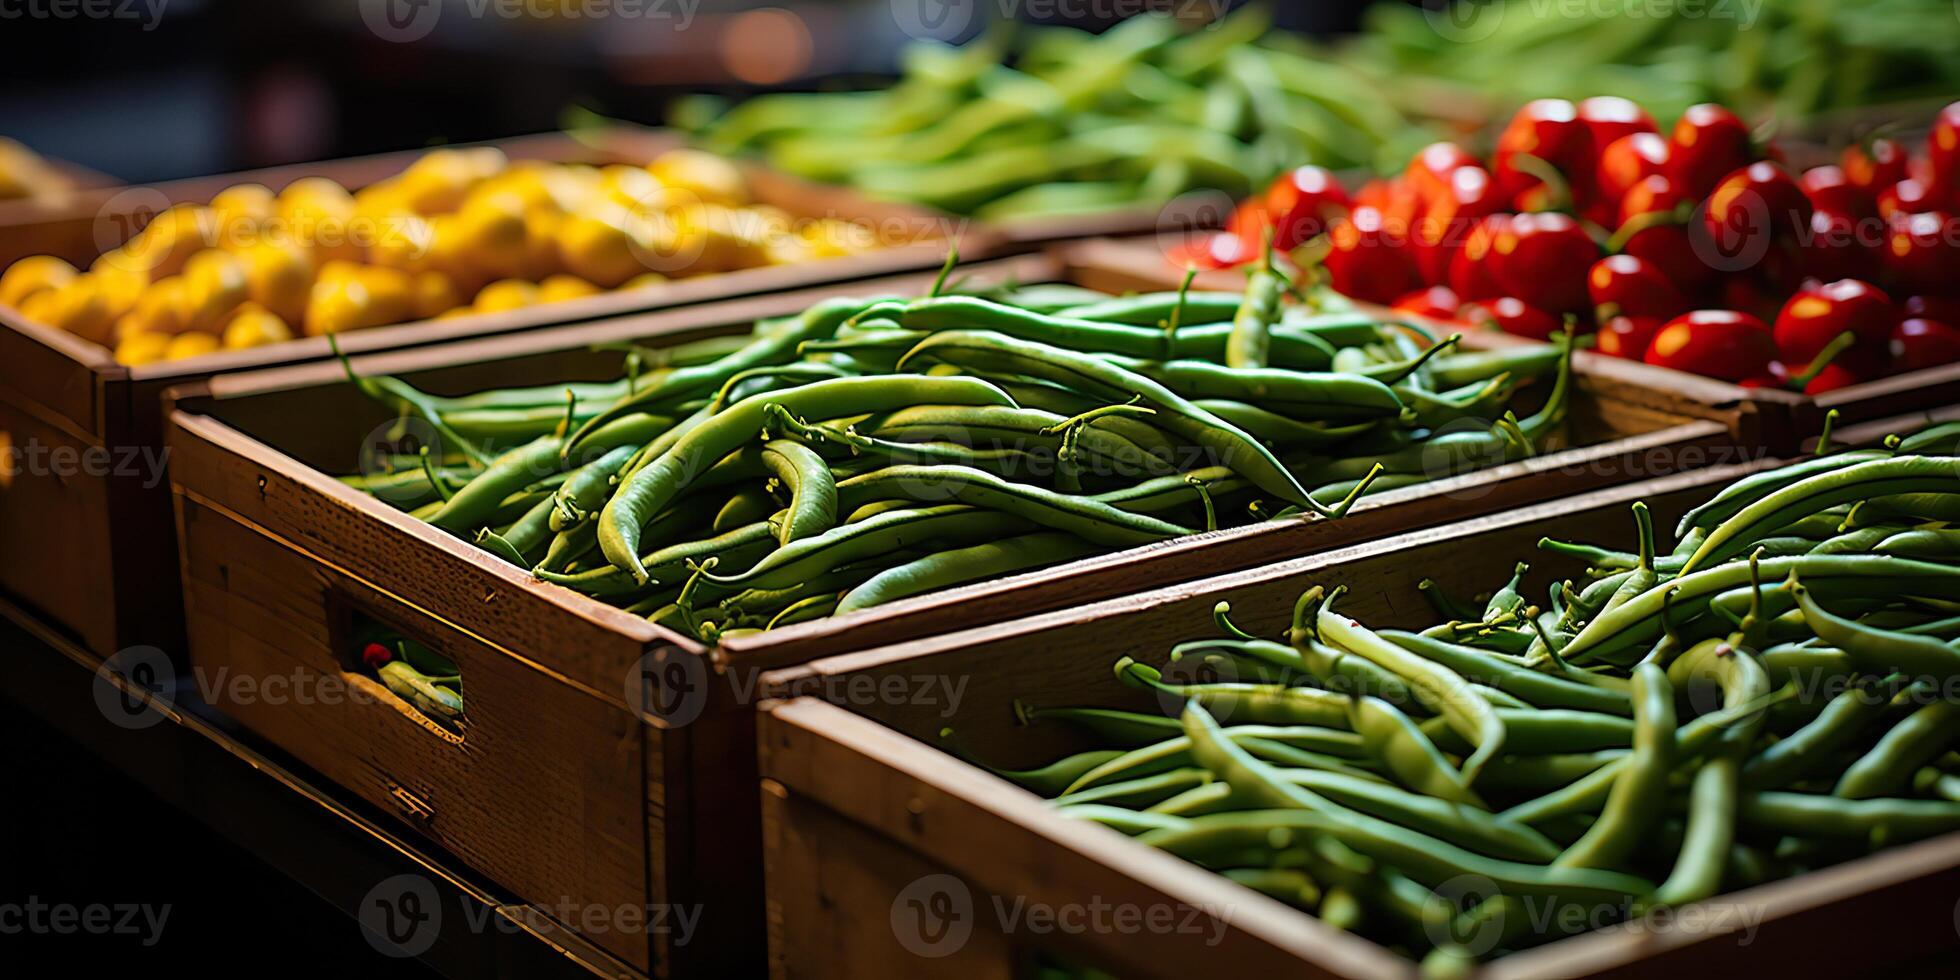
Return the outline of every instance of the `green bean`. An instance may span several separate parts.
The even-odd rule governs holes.
[[[582,446],[596,430],[615,419],[661,405],[712,393],[736,375],[751,369],[790,361],[800,342],[830,336],[847,318],[876,303],[875,299],[839,298],[820,302],[776,332],[762,332],[737,351],[707,363],[675,370],[619,401],[585,423],[563,445],[567,453]]]
[[[894,378],[872,377],[818,381],[762,399],[738,402],[699,424],[655,460],[626,479],[600,516],[600,546],[610,562],[642,581],[648,577],[637,552],[643,524],[713,461],[724,457],[760,433],[767,419],[766,405],[779,405],[796,415],[821,419],[854,412],[880,411],[922,401],[955,404],[1007,404],[1008,398],[995,387],[972,378]]]
[[[1635,724],[1627,718],[1586,711],[1552,708],[1499,708],[1494,711],[1506,730],[1505,750],[1513,754],[1523,755],[1594,751],[1600,749],[1630,747],[1634,742]],[[1422,722],[1418,727],[1442,749],[1449,752],[1467,752],[1470,744],[1446,725],[1445,719],[1437,718]]]
[[[1717,893],[1734,837],[1741,771],[1759,722],[1746,720],[1723,732],[1693,777],[1686,833],[1673,870],[1652,896],[1662,906],[1701,901]],[[1687,651],[1667,669],[1668,680],[1683,688],[1698,680],[1713,680],[1722,687],[1725,709],[1735,709],[1768,695],[1770,689],[1766,674],[1750,653],[1727,641],[1706,640]]]
[[[1767,791],[1742,794],[1737,811],[1738,820],[1752,827],[1787,834],[1848,838],[1867,842],[1874,846],[1901,843],[1960,830],[1960,802],[1887,798],[1852,800],[1811,794]]]
[[[1793,596],[1807,623],[1819,639],[1846,654],[1860,670],[1881,675],[1897,672],[1944,682],[1960,676],[1960,652],[1933,638],[1913,634],[1877,629],[1831,614],[1818,603],[1810,589],[1803,586],[1794,570],[1786,587]]]
[[[560,438],[546,436],[505,453],[455,495],[429,520],[432,525],[459,534],[482,525],[499,504],[512,492],[567,466]],[[600,458],[617,447],[643,443],[671,424],[671,419],[649,415],[626,415],[593,431],[587,438],[584,451]]]
[[[1058,806],[1082,804],[1101,804],[1136,810],[1146,809],[1188,790],[1210,782],[1211,774],[1203,768],[1184,767],[1127,780],[1108,782],[1055,797],[1051,802]]]
[[[1271,329],[1279,316],[1281,300],[1289,283],[1274,263],[1273,247],[1268,243],[1264,263],[1252,272],[1242,303],[1234,314],[1223,360],[1227,367],[1240,370],[1265,368],[1270,363]]]
[[[791,439],[774,439],[767,443],[761,454],[761,462],[788,491],[791,501],[777,538],[780,544],[787,545],[793,541],[821,533],[835,525],[838,511],[837,491],[827,462],[806,445]]]
[[[921,356],[954,361],[984,369],[1006,368],[1008,373],[1028,375],[1062,383],[1073,383],[1105,398],[1122,399],[1140,396],[1144,405],[1155,412],[1154,421],[1206,450],[1216,452],[1222,462],[1273,496],[1335,516],[1311,500],[1268,450],[1236,428],[1148,379],[1099,359],[985,332],[951,331],[935,335],[907,354],[907,361]]]
[[[1164,682],[1159,671],[1124,656],[1117,661],[1115,671],[1117,678],[1127,684],[1198,702],[1214,714],[1245,723],[1275,725],[1304,725],[1338,729],[1348,727],[1351,699],[1344,695],[1316,689],[1262,684],[1220,683],[1204,684],[1173,684]]]
[[[1561,652],[1572,663],[1618,658],[1628,650],[1658,637],[1662,633],[1659,619],[1663,595],[1672,592],[1676,618],[1686,619],[1698,614],[1712,595],[1749,583],[1751,571],[1747,563],[1726,563],[1686,574],[1633,598],[1613,611],[1594,618]],[[1769,558],[1760,563],[1760,574],[1767,579],[1783,578],[1796,571],[1805,582],[1828,583],[1832,590],[1846,595],[1898,596],[1913,595],[1960,600],[1960,571],[1941,565],[1893,558],[1859,555],[1805,556]]]
[[[1059,807],[1057,812],[1070,817],[1089,820],[1133,836],[1152,831],[1168,832],[1184,829],[1185,821],[1173,816],[1151,813],[1102,804],[1088,803],[1077,803]]]
[[[1491,686],[1539,707],[1567,708],[1629,717],[1633,712],[1632,700],[1624,693],[1583,684],[1531,669],[1487,652],[1434,638],[1395,630],[1382,630],[1379,635],[1411,652],[1441,664],[1469,680]]]
[[[1864,799],[1897,795],[1909,786],[1916,771],[1945,753],[1960,736],[1960,702],[1937,700],[1919,708],[1884,734],[1870,750],[1844,771],[1833,790],[1833,796],[1849,799]],[[1924,692],[1924,687],[1908,689]]]
[[[1075,725],[1103,739],[1133,748],[1177,737],[1183,729],[1176,719],[1157,715],[1093,707],[1041,707],[1016,700],[1015,705],[1016,717],[1024,725],[1052,719]]]
[[[1672,686],[1661,666],[1644,663],[1634,671],[1635,736],[1633,754],[1624,765],[1600,816],[1581,839],[1557,855],[1554,866],[1608,868],[1621,865],[1662,809],[1673,764],[1676,721]]]
[[[1350,723],[1380,764],[1406,786],[1439,799],[1484,808],[1484,804],[1469,786],[1469,781],[1453,768],[1417,725],[1395,707],[1380,699],[1364,697],[1353,701],[1350,710]]]
[[[972,467],[895,465],[840,482],[836,487],[842,499],[859,500],[869,487],[873,496],[894,496],[922,503],[951,500],[1014,515],[1041,526],[1068,533],[1097,544],[1122,548],[1195,532],[1189,529],[1146,515],[1134,514],[1092,498],[1056,493],[1008,480]]]
[[[1355,620],[1334,612],[1332,607],[1340,590],[1321,605],[1315,618],[1316,631],[1322,640],[1358,655],[1401,677],[1421,704],[1443,717],[1451,729],[1476,748],[1462,766],[1462,783],[1473,783],[1484,764],[1502,750],[1505,739],[1505,726],[1488,702],[1471,689],[1462,676],[1444,666],[1412,653],[1374,633]]]
[[[1832,699],[1817,716],[1798,731],[1778,741],[1748,760],[1743,769],[1742,784],[1745,789],[1777,789],[1804,778],[1857,738],[1887,710],[1890,699],[1867,686],[1853,686]]]
[[[1801,517],[1835,505],[1888,494],[1953,490],[1957,479],[1951,458],[1909,456],[1870,460],[1798,480],[1757,499],[1714,528],[1684,566],[1684,574],[1744,552],[1755,539]]]
[[[598,509],[611,489],[613,480],[620,470],[641,448],[631,443],[615,447],[598,458],[572,472],[553,497],[549,520],[551,530],[561,532],[572,526],[586,522]]]
[[[1073,560],[1103,552],[1103,546],[1066,532],[1044,531],[943,551],[883,570],[845,593],[836,609],[839,615],[939,589]]]
[[[781,588],[831,568],[934,540],[936,535],[953,542],[980,540],[1027,531],[1029,522],[1019,516],[955,504],[923,508],[888,511],[856,523],[840,525],[813,536],[799,539],[777,548],[745,571],[725,576],[709,574],[709,579],[722,585],[750,588]]]
[[[1077,793],[1100,785],[1142,777],[1194,764],[1189,735],[1180,736],[1130,751],[1083,774],[1065,789],[1064,793]],[[1381,781],[1379,777],[1340,758],[1285,744],[1253,733],[1262,726],[1234,726],[1225,730],[1226,737],[1255,756],[1275,765],[1293,769],[1315,769],[1345,774],[1359,779]]]

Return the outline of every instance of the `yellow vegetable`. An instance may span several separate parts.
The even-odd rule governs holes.
[[[169,336],[183,332],[190,328],[190,312],[186,297],[186,285],[182,276],[170,276],[153,283],[143,292],[130,312],[124,318],[126,332],[132,326],[136,332],[146,332]]]
[[[176,360],[213,353],[220,349],[220,341],[215,335],[202,332],[189,332],[177,336],[171,339],[163,355],[163,360]]]
[[[606,287],[615,286],[646,270],[642,258],[646,244],[646,239],[637,239],[631,229],[644,230],[648,223],[619,209],[576,215],[566,220],[559,233],[559,255],[566,269],[585,280]]]
[[[233,186],[219,192],[212,200],[210,206],[215,215],[219,236],[216,243],[219,247],[236,250],[247,247],[256,242],[263,228],[274,219],[276,212],[276,198],[270,190],[261,184],[252,183]]]
[[[461,241],[459,246],[462,255],[484,274],[499,277],[517,276],[523,272],[528,252],[526,219],[515,200],[507,197],[474,198],[454,218],[453,226]]]
[[[22,313],[30,319],[71,333],[86,340],[106,345],[110,340],[115,320],[91,276],[85,273],[73,278],[66,284],[30,297]]]
[[[38,292],[65,285],[77,275],[75,267],[59,257],[47,255],[37,255],[24,258],[16,262],[0,275],[0,305],[19,308],[28,297]]]
[[[171,336],[152,332],[138,331],[124,334],[115,348],[114,355],[116,360],[126,365],[135,366],[152,363],[163,360],[172,340]]]
[[[537,301],[543,303],[555,302],[594,295],[602,292],[599,288],[588,282],[575,276],[561,274],[548,277],[538,284]]]
[[[326,335],[376,325],[373,319],[373,304],[366,287],[356,276],[327,277],[323,274],[311,291],[303,323],[304,332],[310,336]]]
[[[256,304],[248,303],[241,307],[225,326],[222,337],[222,346],[229,350],[247,349],[285,341],[293,339],[293,333],[286,321],[270,311]]]
[[[233,254],[217,249],[208,249],[195,254],[185,265],[183,273],[185,309],[187,313],[189,330],[213,333],[230,313],[249,298],[247,271],[244,263]]]
[[[622,291],[636,289],[665,284],[670,281],[667,277],[659,273],[647,272],[636,276],[624,283],[618,288]]]
[[[516,309],[533,305],[539,300],[537,287],[528,282],[515,279],[507,279],[492,283],[481,290],[474,300],[473,307],[477,312],[497,312]]]
[[[237,253],[246,274],[249,299],[288,322],[298,322],[304,314],[314,277],[312,262],[302,249],[269,241],[263,241]]]
[[[218,232],[216,216],[209,208],[193,205],[176,205],[159,214],[122,249],[137,267],[144,270],[154,279],[177,274],[192,255],[214,243]]]
[[[700,203],[730,206],[741,206],[749,202],[749,190],[738,168],[725,158],[694,149],[676,149],[663,154],[648,165],[648,171],[670,190],[682,192],[681,197],[691,196]]]
[[[433,318],[464,305],[462,297],[453,280],[447,274],[437,271],[428,271],[415,276],[415,316],[419,319]]]
[[[397,269],[370,266],[359,269],[357,277],[359,282],[367,288],[372,308],[370,316],[374,325],[402,322],[412,318],[416,311],[417,296],[415,278],[409,273]]]

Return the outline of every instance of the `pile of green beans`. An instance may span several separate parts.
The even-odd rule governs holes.
[[[1688,513],[1674,530],[1678,545],[1662,552],[1644,503],[1632,506],[1641,546],[1631,553],[1548,539],[1541,548],[1589,563],[1581,577],[1554,583],[1543,607],[1524,598],[1525,567],[1476,607],[1423,587],[1446,621],[1418,632],[1371,628],[1342,612],[1341,590],[1308,589],[1285,637],[1253,637],[1216,609],[1221,635],[1176,645],[1161,671],[1124,656],[1114,667],[1119,681],[1157,695],[1164,716],[1106,708],[1015,705],[1024,724],[1067,724],[1103,747],[1004,776],[1049,799],[1059,812],[1105,824],[1420,960],[1431,974],[1450,975],[1505,952],[1960,829],[1960,455],[1960,425],[1946,425],[1877,449],[1830,454],[1740,479]]]
[[[1162,204],[1188,188],[1214,188],[1241,197],[1287,168],[1311,163],[1337,169],[1400,160],[1433,137],[1388,108],[1362,74],[1301,50],[1298,40],[1271,29],[1269,8],[1251,4],[1215,23],[1194,26],[1163,15],[1135,15],[1099,36],[1077,29],[1006,24],[961,48],[923,42],[905,49],[902,77],[888,89],[856,92],[765,94],[728,108],[719,98],[695,98],[678,104],[673,118],[707,147],[724,154],[758,152],[774,167],[809,179],[853,185],[871,195],[992,219],[1091,213]]]
[[[1061,285],[999,288],[983,294],[835,298],[790,318],[759,323],[751,336],[629,352],[619,380],[440,397],[391,378],[352,378],[371,397],[430,428],[430,452],[385,458],[348,481],[545,579],[708,641],[880,605],[896,599],[1230,525],[1309,514],[1336,518],[1365,493],[1522,459],[1560,438],[1569,385],[1567,345],[1476,354],[1308,293],[1297,298],[1277,273],[1255,277],[1247,294],[1181,291],[1117,297]],[[1532,381],[1531,409],[1515,398]]]

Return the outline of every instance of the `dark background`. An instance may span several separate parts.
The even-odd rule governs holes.
[[[0,132],[47,154],[137,182],[540,131],[557,127],[571,106],[617,118],[656,124],[675,94],[859,85],[891,72],[905,36],[892,7],[922,0],[777,0],[624,0],[662,16],[591,18],[495,17],[501,3],[544,9],[558,0],[386,0],[440,5],[433,32],[412,43],[391,42],[367,27],[362,8],[381,0],[5,0],[0,21]],[[1280,24],[1316,34],[1351,30],[1367,0],[1274,3]],[[966,0],[986,15],[1129,10],[1152,0]],[[98,19],[16,16],[46,3],[126,5],[131,16]],[[1188,8],[1229,0],[1155,0]],[[1105,26],[1092,18],[1060,18],[1090,28]],[[683,2],[693,15],[683,29],[678,18]],[[160,19],[146,16],[153,3],[163,4]]]

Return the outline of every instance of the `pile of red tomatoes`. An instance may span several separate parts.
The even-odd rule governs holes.
[[[1177,261],[1216,269],[1257,260],[1269,239],[1278,251],[1319,265],[1329,286],[1356,299],[1542,339],[1572,323],[1579,332],[1597,330],[1597,350],[1748,385],[1823,390],[1960,359],[1960,101],[1938,113],[1922,153],[1889,138],[1844,148],[1839,163],[1792,173],[1777,149],[1760,145],[1742,120],[1721,105],[1695,105],[1663,135],[1643,109],[1624,98],[1600,97],[1578,102],[1539,100],[1522,107],[1503,130],[1488,163],[1447,141],[1424,148],[1397,176],[1369,181],[1351,194],[1321,167],[1303,167],[1281,176],[1264,194],[1240,204],[1225,232],[1188,245]]]

